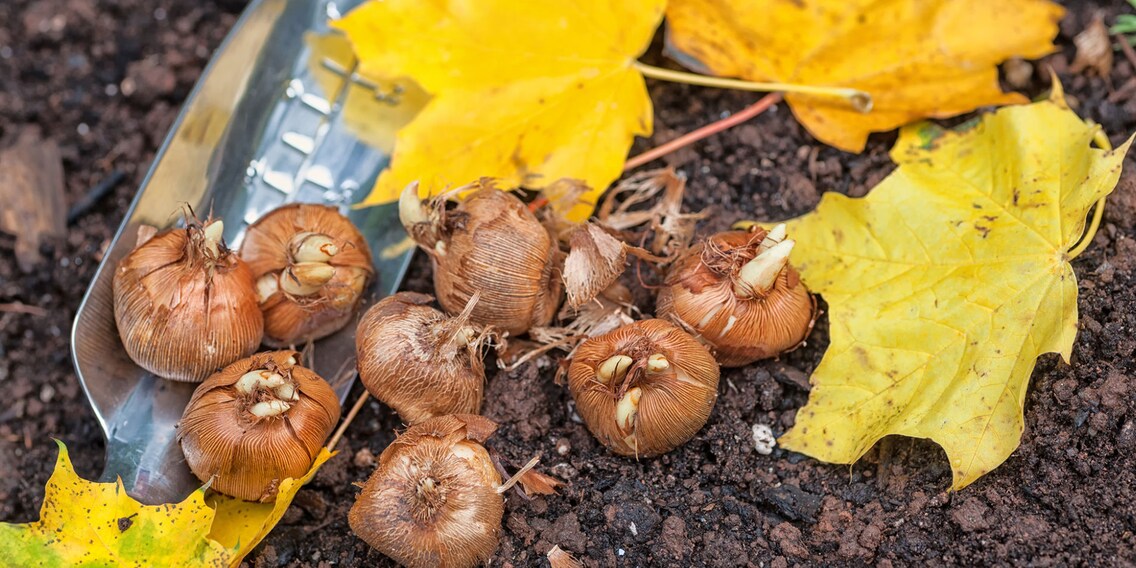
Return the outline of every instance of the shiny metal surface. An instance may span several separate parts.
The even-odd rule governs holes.
[[[134,364],[123,351],[113,318],[112,279],[116,264],[134,247],[137,230],[143,223],[163,228],[180,224],[180,205],[187,202],[200,215],[210,213],[225,220],[225,238],[232,248],[238,247],[246,226],[264,212],[288,201],[335,203],[359,226],[370,243],[378,276],[371,295],[378,297],[397,290],[413,249],[402,245],[406,237],[398,220],[396,204],[353,211],[348,208],[363,199],[389,157],[357,139],[343,122],[342,103],[353,89],[373,88],[353,74],[354,62],[328,58],[314,51],[308,35],[329,33],[327,23],[362,0],[257,0],[250,5],[218,51],[182,110],[106,254],[76,316],[72,333],[72,353],[77,373],[107,438],[106,482],[120,475],[129,494],[146,503],[178,501],[200,485],[188,469],[176,441],[176,424],[195,386],[157,379]],[[333,384],[343,401],[354,379],[354,324],[314,345],[307,363]]]

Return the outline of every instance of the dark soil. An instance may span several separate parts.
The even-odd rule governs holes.
[[[708,424],[691,442],[660,458],[635,461],[614,456],[596,443],[574,415],[566,389],[551,382],[551,359],[490,377],[484,413],[503,424],[494,444],[515,465],[543,453],[543,469],[570,482],[560,495],[528,501],[510,494],[496,565],[536,567],[554,544],[596,566],[937,565],[943,564],[1130,565],[1136,563],[1136,196],[1136,159],[1132,155],[1094,243],[1074,264],[1080,285],[1081,328],[1071,366],[1045,355],[1037,367],[1026,405],[1026,430],[1021,446],[1001,467],[958,494],[949,494],[950,473],[943,453],[932,443],[898,438],[885,440],[854,466],[828,465],[779,449],[767,457],[755,452],[750,426],[758,422],[784,433],[808,395],[801,385],[827,345],[827,321],[822,319],[808,346],[782,359],[724,373],[721,397]],[[44,244],[45,260],[29,275],[16,268],[11,235],[0,235],[0,303],[42,307],[43,313],[0,312],[0,517],[9,523],[35,520],[56,452],[52,436],[66,441],[80,475],[97,478],[103,462],[103,437],[74,376],[67,345],[71,322],[86,286],[183,99],[243,5],[240,1],[106,0],[5,0],[0,5],[0,146],[9,144],[22,126],[36,124],[62,148],[69,205],[117,169],[127,176],[117,189],[71,226],[66,238]],[[819,145],[780,106],[744,125],[667,157],[666,161],[689,176],[688,207],[718,211],[700,230],[715,231],[740,218],[779,219],[807,212],[826,190],[861,196],[892,169],[886,153],[895,135],[876,136],[862,155],[850,155]],[[391,411],[371,401],[352,425],[337,457],[324,467],[266,543],[248,557],[254,566],[388,565],[387,561],[350,533],[345,518],[357,489],[400,424]],[[1061,27],[1060,52],[1049,57],[1079,114],[1101,123],[1117,143],[1136,129],[1136,81],[1133,66],[1119,54],[1110,78],[1069,74],[1073,39],[1100,5],[1075,4]],[[655,145],[745,107],[755,95],[651,83],[657,110],[656,135],[637,149]],[[419,256],[405,287],[428,291],[429,266]],[[1035,96],[1047,89],[1046,73],[1037,71],[1026,91]],[[1127,7],[1118,0],[1103,6],[1108,21]]]

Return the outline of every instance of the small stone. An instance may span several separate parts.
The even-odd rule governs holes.
[[[770,537],[780,548],[781,552],[787,555],[806,559],[809,555],[807,548],[801,543],[802,533],[798,528],[787,522],[783,522],[774,527],[770,533]]]
[[[355,453],[353,457],[353,463],[356,467],[363,468],[370,468],[376,466],[376,458],[369,448],[365,447]]]
[[[127,97],[140,103],[146,104],[171,94],[177,86],[177,76],[155,57],[149,57],[140,61],[135,61],[128,66],[126,78],[121,82],[120,89],[121,93]]]
[[[957,507],[951,514],[952,520],[957,524],[963,532],[972,532],[985,529],[989,527],[989,520],[988,518],[989,508],[975,497],[970,497]]]

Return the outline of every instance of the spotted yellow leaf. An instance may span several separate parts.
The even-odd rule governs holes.
[[[366,202],[373,204],[395,201],[404,187],[417,180],[423,193],[435,193],[487,176],[501,179],[501,187],[543,186],[562,178],[583,179],[592,189],[567,213],[577,222],[588,216],[599,194],[619,175],[634,136],[652,132],[652,107],[642,76],[632,64],[647,47],[662,16],[664,0],[582,0],[553,4],[512,0],[371,0],[334,24],[349,36],[363,72],[371,76],[410,77],[433,97],[421,112],[398,134],[390,168],[382,173]]]
[[[66,448],[60,441],[56,467],[47,483],[39,521],[25,524],[0,523],[0,565],[26,567],[128,567],[175,566],[188,568],[237,566],[281,518],[300,487],[314,476],[318,468],[333,455],[324,448],[309,472],[300,480],[282,480],[276,503],[250,503],[215,494],[203,488],[192,492],[183,502],[149,506],[141,504],[126,493],[121,483],[96,483],[79,478],[70,462]]]
[[[196,490],[181,503],[146,507],[128,496],[121,483],[95,483],[78,478],[69,459],[66,447],[59,441],[59,452],[55,468],[45,487],[45,495],[39,521],[22,525],[0,524],[0,564],[25,567],[60,567],[75,566],[98,567],[133,566],[228,566],[237,553],[206,537],[215,512],[204,503],[205,490]]]
[[[944,447],[953,472],[953,489],[961,489],[1001,464],[1019,444],[1023,429],[1023,407],[1029,379],[1038,355],[1057,352],[1068,362],[1077,330],[1077,286],[1069,252],[1083,236],[1088,210],[1115,187],[1131,140],[1112,152],[1090,147],[1096,130],[1067,109],[1058,92],[1050,101],[1002,109],[961,130],[949,133],[925,124],[903,129],[892,155],[899,167],[862,199],[827,193],[815,212],[791,222],[789,230],[798,244],[792,257],[806,283],[828,301],[832,342],[812,377],[813,388],[807,405],[797,413],[796,425],[779,440],[783,446],[832,463],[853,463],[885,435],[895,434],[930,439]]]
[[[1015,56],[1035,58],[1051,52],[1064,9],[1046,0],[774,0],[757,3],[746,0],[670,0],[666,9],[669,49],[680,62],[698,71],[756,81],[770,81],[819,86],[855,88],[869,93],[875,102],[871,112],[864,114],[837,98],[792,93],[785,98],[796,117],[818,140],[844,150],[860,152],[870,132],[887,131],[921,118],[954,116],[982,106],[1027,102],[1020,94],[1001,92],[996,64]]]

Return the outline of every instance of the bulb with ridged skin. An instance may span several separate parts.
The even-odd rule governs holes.
[[[276,347],[295,345],[327,336],[345,326],[355,314],[365,289],[374,274],[369,247],[359,230],[333,206],[294,203],[282,206],[267,213],[249,227],[242,243],[240,255],[248,264],[256,281],[258,300],[265,319],[264,343]]]
[[[570,363],[568,373],[569,387],[578,411],[588,428],[599,441],[617,453],[625,456],[648,457],[667,452],[691,439],[708,419],[716,400],[719,371],[717,363],[707,349],[690,335],[670,322],[654,319],[625,325],[606,334],[588,339],[578,347]]]
[[[191,470],[203,483],[212,480],[211,488],[221,493],[249,501],[270,502],[275,500],[280,482],[287,478],[300,478],[308,471],[340,416],[340,404],[331,386],[314,372],[300,365],[300,353],[293,351],[278,351],[257,354],[234,363],[210,377],[196,389],[178,425],[178,440]]]
[[[431,419],[410,427],[381,453],[377,468],[363,487],[348,515],[350,528],[371,546],[403,565],[412,568],[459,568],[483,564],[497,547],[504,507],[503,496],[496,491],[502,482],[483,443],[498,427],[492,421],[477,415],[450,415]]]
[[[716,234],[684,253],[672,266],[657,299],[658,317],[678,319],[713,351],[720,364],[727,367],[743,366],[758,360],[777,356],[802,344],[815,322],[816,312],[815,302],[796,271],[789,263],[789,254],[795,242],[787,237],[783,223],[768,231],[756,226],[749,231],[732,231]]]
[[[458,317],[451,317],[430,306],[433,298],[428,295],[410,292],[400,292],[382,299],[368,310],[361,320],[356,333],[357,358],[360,380],[372,395],[395,410],[403,420],[412,424],[437,416],[449,414],[475,414],[480,412],[485,374],[478,343],[478,330],[467,323],[474,301]]]
[[[419,201],[416,183],[407,187],[399,200],[400,218],[410,235],[432,260],[435,294],[442,308],[452,314],[461,312],[475,292],[482,295],[471,315],[471,322],[518,335],[535,326],[547,325],[556,313],[563,290],[561,276],[563,258],[556,241],[522,201],[511,193],[495,189],[487,179],[463,189],[471,191],[454,209],[447,209],[445,195],[425,203]]]
[[[257,306],[253,277],[247,265],[225,245],[222,239],[223,225],[220,220],[201,222],[190,218],[186,228],[169,229],[144,240],[117,264],[113,280],[113,302],[116,325],[125,351],[138,365],[160,377],[184,382],[201,382],[219,368],[255,352],[260,343],[263,330],[263,319]]]

